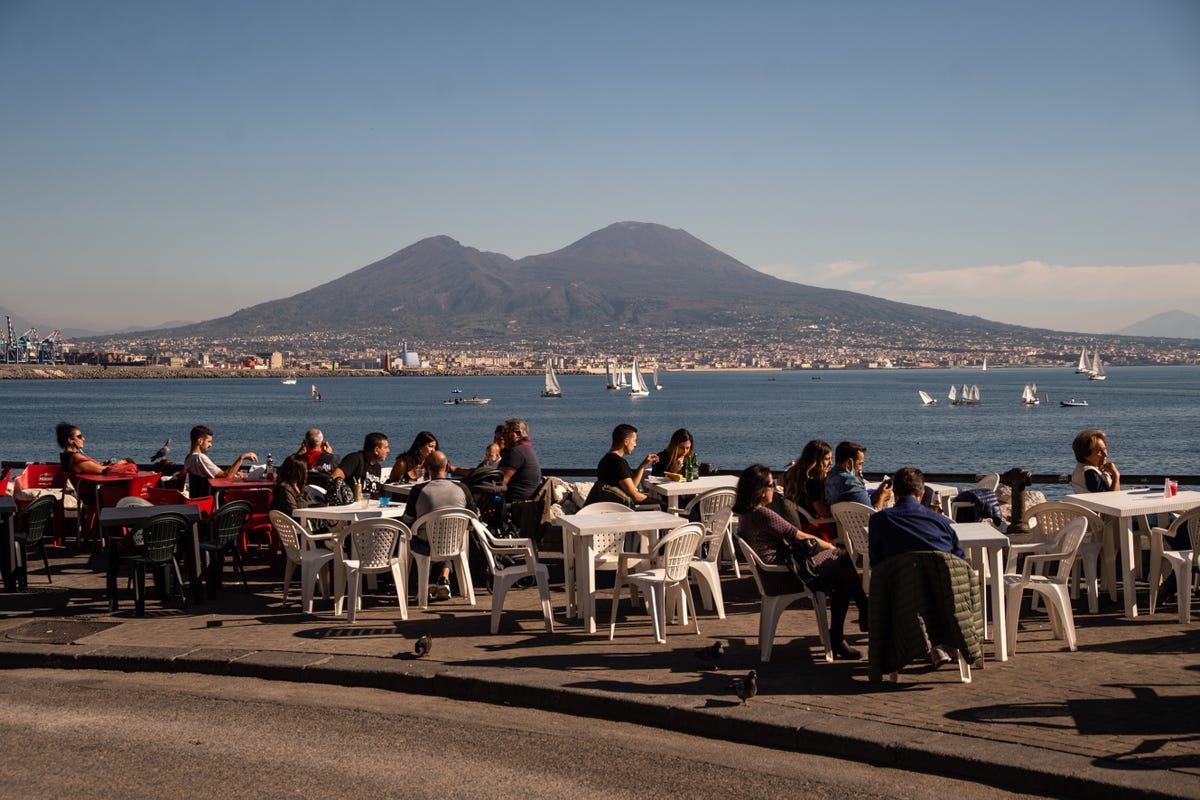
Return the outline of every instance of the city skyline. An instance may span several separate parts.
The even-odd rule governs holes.
[[[638,220],[681,228],[756,269],[782,278],[1036,327],[1101,334],[1200,300],[1200,91],[1200,5],[1178,2],[1016,3],[993,7],[938,2],[819,4],[618,3],[590,9],[536,2],[505,5],[465,2],[432,7],[385,3],[251,2],[234,7],[192,2],[0,2],[0,93],[11,121],[0,135],[3,304],[23,316],[63,328],[111,329],[217,317],[324,283],[436,234],[517,258],[558,249],[613,221]]]

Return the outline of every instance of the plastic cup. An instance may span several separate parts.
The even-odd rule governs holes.
[[[1172,480],[1170,484],[1170,493],[1172,497],[1176,496],[1178,492],[1178,482],[1173,480]]]
[[[379,500],[380,507],[386,507],[390,506],[390,496],[386,495],[382,495]]]

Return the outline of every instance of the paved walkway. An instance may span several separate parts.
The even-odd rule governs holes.
[[[512,591],[499,635],[489,635],[490,594],[481,589],[476,608],[455,596],[401,622],[394,594],[369,594],[356,624],[332,616],[331,604],[318,600],[315,615],[301,615],[296,597],[286,606],[280,602],[280,571],[252,559],[249,594],[229,583],[217,599],[182,610],[151,601],[146,618],[133,617],[131,594],[123,595],[121,612],[108,614],[99,559],[82,557],[52,559],[53,587],[36,571],[25,594],[0,596],[0,667],[39,666],[203,672],[366,686],[509,703],[635,722],[695,733],[975,779],[988,784],[1054,795],[1200,797],[1200,625],[1180,625],[1174,604],[1154,616],[1125,621],[1113,605],[1097,615],[1076,614],[1080,650],[1070,654],[1053,638],[1044,612],[1023,613],[1017,651],[1006,664],[988,660],[967,686],[952,667],[933,672],[910,666],[896,686],[869,683],[866,662],[823,662],[811,609],[798,606],[784,614],[771,663],[758,662],[758,598],[750,578],[725,579],[727,620],[701,614],[701,636],[681,626],[670,626],[666,645],[655,644],[649,620],[636,610],[619,619],[615,640],[583,633],[577,622],[564,619],[561,586],[553,587],[556,632],[545,633],[534,589]],[[756,668],[761,693],[745,707],[727,690],[728,680]],[[718,639],[729,645],[716,671],[696,651]],[[434,638],[429,657],[415,659],[412,645],[425,632]],[[611,605],[602,591],[598,618],[606,623]],[[849,640],[866,650],[866,636],[854,633]]]

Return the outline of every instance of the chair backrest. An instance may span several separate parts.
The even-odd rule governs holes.
[[[146,498],[154,505],[166,505],[183,504],[189,499],[182,491],[170,488],[156,487],[152,487],[147,490]]]
[[[355,521],[344,532],[343,539],[349,539],[351,548],[351,557],[359,561],[361,569],[367,570],[388,568],[397,554],[399,543],[407,538],[409,534],[408,528],[398,520],[378,518]]]
[[[716,488],[703,493],[692,499],[685,508],[685,517],[689,517],[695,509],[699,508],[699,521],[706,522],[720,509],[731,507],[734,503],[736,496],[735,490],[731,488]]]
[[[187,485],[189,497],[198,497],[209,496],[212,492],[209,478],[191,473],[187,473]]]
[[[593,548],[598,558],[614,556],[622,550],[625,542],[625,532],[606,532],[602,531],[593,534]],[[629,506],[614,502],[602,501],[583,506],[576,514],[597,514],[630,512]]]
[[[28,545],[37,544],[50,530],[57,505],[57,498],[50,495],[44,495],[32,500],[19,514],[16,521],[18,529],[26,531],[25,539]]]
[[[271,523],[289,561],[300,564],[302,558],[301,553],[304,531],[301,525],[287,514],[277,510],[270,510],[269,515]]]
[[[127,487],[123,485],[100,485],[97,490],[96,495],[98,502],[100,508],[108,508],[115,507],[120,500],[127,496]],[[90,492],[85,491],[82,496],[90,501]]]
[[[1056,501],[1047,501],[1030,507],[1025,510],[1022,521],[1030,527],[1030,541],[1049,541],[1055,539],[1064,526],[1071,520],[1077,517],[1082,517],[1087,520],[1088,538],[1096,541],[1101,535],[1104,523],[1098,514],[1075,504]]]
[[[29,463],[14,482],[14,493],[19,489],[38,489],[61,488],[65,485],[66,475],[58,464],[40,463]]]
[[[1174,536],[1182,529],[1186,527],[1193,553],[1200,551],[1200,507],[1196,507],[1185,512],[1173,520],[1168,530],[1168,536]]]
[[[5,496],[7,493],[8,485],[12,470],[7,468],[0,477],[0,496]]]
[[[161,477],[161,473],[155,473],[150,475],[135,477],[128,482],[126,496],[147,498],[150,489],[158,484]]]
[[[708,551],[703,555],[703,560],[715,563],[720,555],[721,549],[733,517],[732,507],[725,507],[715,512],[707,521],[702,523],[705,529],[704,541],[708,544]]]
[[[664,570],[666,581],[671,582],[679,582],[687,577],[693,560],[706,531],[701,523],[686,523],[675,528],[659,541],[653,552],[652,559],[655,566]]]
[[[305,490],[310,499],[315,503],[323,503],[326,498],[326,491],[323,487],[311,484],[305,485]]]
[[[419,536],[423,533],[430,546],[430,559],[437,560],[457,555],[466,551],[470,530],[470,521],[477,518],[473,512],[459,508],[443,508],[434,510],[417,519],[413,524],[411,529],[414,537]]]
[[[140,533],[145,559],[152,564],[164,564],[172,562],[178,544],[182,538],[188,534],[191,523],[181,515],[169,512],[156,515],[142,522],[134,532],[135,537]]]
[[[1059,562],[1056,579],[1064,583],[1068,581],[1081,544],[1086,535],[1088,527],[1087,519],[1081,517],[1077,517],[1067,522],[1059,532],[1054,550],[1065,555]]]
[[[224,548],[240,539],[243,528],[252,511],[250,503],[241,500],[224,503],[211,517],[213,538],[219,547]]]
[[[228,489],[222,495],[223,503],[236,501],[247,502],[250,506],[253,514],[265,515],[269,512],[273,497],[273,490],[268,488],[259,488],[257,489]]]
[[[840,502],[831,505],[831,512],[835,520],[839,535],[849,551],[851,556],[861,556],[866,560],[869,556],[869,543],[867,531],[871,515],[875,513],[875,508],[856,502]]]
[[[976,483],[974,488],[990,490],[994,492],[998,490],[1000,479],[999,473],[990,473],[982,476]]]
[[[581,514],[592,514],[613,513],[628,512],[631,510],[628,506],[615,502],[603,501],[590,504],[583,507],[576,513]]]
[[[116,508],[141,507],[149,507],[154,505],[149,500],[141,497],[123,497],[116,502]]]

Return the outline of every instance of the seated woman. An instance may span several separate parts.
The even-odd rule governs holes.
[[[438,449],[438,443],[436,438],[431,432],[423,431],[417,434],[408,450],[398,456],[387,479],[387,483],[411,483],[422,479],[425,475],[425,460],[432,453]]]
[[[782,478],[783,497],[776,497],[772,509],[805,532],[816,535],[827,541],[832,541],[836,535],[836,527],[833,523],[813,524],[810,519],[830,519],[831,511],[824,495],[824,481],[829,471],[833,457],[831,445],[817,438],[807,443],[798,458],[785,472]],[[803,516],[795,511],[796,506],[801,509],[809,516]]]
[[[1088,429],[1080,432],[1073,441],[1072,446],[1076,459],[1076,465],[1071,479],[1072,491],[1077,494],[1108,491],[1120,491],[1120,473],[1115,464],[1109,461],[1105,434],[1103,430]]]
[[[109,460],[99,462],[83,453],[84,437],[78,427],[61,421],[56,427],[56,436],[58,444],[62,450],[60,457],[60,465],[63,471],[72,476],[81,474],[106,475],[136,472],[136,464],[129,459]]]
[[[621,424],[613,429],[611,450],[599,461],[597,468],[597,480],[583,505],[599,502],[619,502],[630,506],[647,501],[648,496],[637,488],[641,481],[647,466],[653,466],[658,460],[658,455],[649,455],[641,462],[636,471],[632,470],[625,457],[633,452],[637,443],[637,430],[633,425]]]
[[[847,644],[844,638],[844,624],[851,599],[857,605],[859,613],[859,629],[865,631],[868,623],[868,600],[862,589],[860,576],[846,553],[820,538],[807,533],[790,524],[769,507],[775,494],[775,481],[768,467],[756,464],[745,469],[739,477],[733,510],[738,516],[738,534],[755,552],[766,565],[791,564],[786,551],[793,543],[808,539],[817,540],[820,549],[813,558],[818,576],[806,586],[811,590],[824,592],[829,596],[831,609],[830,636],[835,660],[853,660],[861,658],[861,652]]]
[[[314,503],[305,489],[308,472],[308,460],[302,455],[292,454],[280,465],[272,497],[271,510],[277,510],[292,517],[295,509],[310,507]]]
[[[686,428],[680,428],[673,433],[665,450],[657,454],[657,462],[653,465],[652,474],[656,476],[661,476],[666,472],[682,474],[685,459],[694,453],[694,442],[692,434]]]

